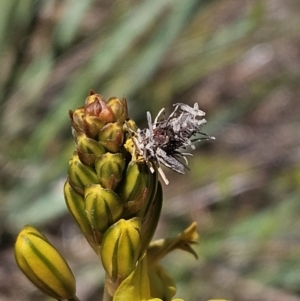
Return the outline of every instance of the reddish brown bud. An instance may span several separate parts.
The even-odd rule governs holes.
[[[103,96],[99,94],[98,95],[95,91],[91,90],[89,91],[89,95],[85,100],[85,105],[87,105],[100,99],[104,100]]]
[[[85,101],[85,106],[77,108],[74,112],[70,110],[69,114],[72,121],[72,126],[77,134],[81,132],[85,133],[87,137],[95,139],[99,138],[108,151],[117,152],[120,145],[121,145],[124,139],[122,130],[119,124],[123,124],[127,118],[127,108],[126,97],[121,100],[114,97],[110,98],[107,103],[105,100],[100,94],[96,94],[94,91],[90,91],[89,95]],[[115,129],[115,134],[110,130]],[[118,125],[116,126],[117,121]]]
[[[98,94],[94,94],[86,98],[85,115],[90,115],[99,117],[99,118],[107,123],[115,121],[114,120],[114,114],[110,107],[107,104],[102,96]]]
[[[90,103],[85,106],[85,110],[84,111],[85,115],[97,116],[97,118],[100,114],[102,110],[102,105],[100,101],[95,101]]]

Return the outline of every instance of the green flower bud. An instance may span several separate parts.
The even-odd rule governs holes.
[[[95,140],[88,137],[83,133],[79,133],[76,138],[77,150],[80,161],[86,165],[94,165],[95,161],[98,156],[100,156],[106,152],[104,146]]]
[[[69,110],[69,115],[71,119],[72,127],[73,127],[75,131],[80,132],[84,132],[85,130],[84,113],[84,107],[82,106],[80,107],[78,107],[75,111]]]
[[[80,160],[77,153],[75,151],[73,155],[70,159],[69,164],[68,173],[71,185],[77,192],[83,195],[85,186],[92,183],[94,184],[98,184],[99,180],[97,175],[94,169],[90,167],[83,164]]]
[[[14,252],[15,250],[15,258],[18,265],[23,272],[33,284],[34,284],[45,293],[54,298],[59,300],[66,299],[70,299],[74,297],[76,292],[76,286],[74,277],[67,263],[59,253],[49,242],[46,237],[32,226],[25,226],[18,236],[16,242]]]
[[[140,225],[140,218],[133,218],[129,220],[121,219],[116,223],[111,226],[105,233],[102,239],[102,243],[100,251],[101,258],[103,266],[107,273],[112,279],[114,281],[120,280],[121,281],[127,277],[135,268],[139,257],[141,244]]]
[[[122,154],[118,153],[113,154],[111,153],[105,153],[105,154],[97,158],[95,165],[95,168],[99,178],[100,182],[101,185],[105,188],[109,189],[114,190],[120,181],[121,181],[123,172],[125,167],[125,160]]]
[[[85,117],[84,115],[85,128],[85,132],[89,137],[94,138],[96,139],[100,131],[106,124],[106,122],[100,119],[96,116],[94,116],[86,115]]]
[[[124,136],[122,127],[121,123],[117,122],[113,123],[110,123],[104,126],[99,133],[98,138],[99,142],[109,151],[115,153],[113,152],[118,152],[123,143],[124,139]]]
[[[83,196],[77,193],[70,184],[67,180],[64,186],[64,195],[66,204],[69,211],[75,220],[79,227],[82,232],[94,250],[97,252],[100,242],[101,241],[96,241],[94,232],[91,225],[86,213],[84,200]]]
[[[156,175],[152,174],[147,164],[144,162],[130,161],[127,167],[126,173],[118,189],[121,198],[124,204],[124,212],[123,217],[127,217],[131,215],[136,213],[147,205],[149,200],[152,195],[153,190],[157,184],[153,179]]]
[[[93,228],[97,230],[101,233],[105,232],[109,226],[119,219],[122,213],[123,209],[123,205],[119,197],[116,193],[111,190],[101,187],[101,185],[92,184],[85,187],[85,207],[87,216]]]
[[[116,121],[118,121],[122,123],[127,119],[127,113],[128,115],[127,108],[127,102],[125,97],[124,96],[121,102],[117,97],[112,97],[107,101],[107,105],[110,107],[114,114],[115,120]]]
[[[150,201],[149,202],[145,211],[141,217],[142,221],[141,233],[142,241],[141,254],[147,249],[151,241],[156,230],[157,226],[159,220],[162,207],[163,199],[162,187],[160,183],[158,181],[158,185],[157,188],[155,192],[155,196],[151,197]]]

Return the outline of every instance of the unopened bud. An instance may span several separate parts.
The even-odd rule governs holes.
[[[143,215],[142,218],[141,234],[142,240],[141,254],[147,249],[151,241],[156,230],[157,226],[159,220],[162,207],[163,200],[163,196],[162,187],[160,182],[158,182],[158,185],[154,196],[150,198],[149,204],[147,206],[146,210]]]
[[[104,99],[100,94],[95,94],[88,96],[88,97],[85,102],[86,103],[85,108],[85,115],[88,116],[93,116],[98,117],[98,118],[106,123],[109,123],[114,122],[114,116],[113,112]]]
[[[140,218],[133,218],[129,220],[121,219],[116,223],[111,226],[105,233],[102,239],[102,243],[100,251],[102,263],[104,268],[113,281],[122,280],[124,279],[135,269],[139,256],[141,244],[140,225]]]
[[[148,165],[144,162],[130,161],[127,167],[126,172],[123,179],[118,188],[118,191],[124,204],[124,217],[126,218],[135,214],[140,210],[146,206],[147,206],[148,202],[152,195],[153,189],[155,189],[156,184],[153,178],[155,175],[151,173]]]
[[[117,122],[113,123],[110,123],[104,126],[99,133],[98,138],[99,142],[109,151],[115,153],[113,152],[118,152],[122,144],[123,144],[124,136],[121,123]]]
[[[95,140],[91,138],[87,137],[85,133],[79,133],[76,140],[77,148],[78,155],[81,161],[82,162],[86,165],[94,165],[95,161],[98,156],[100,156],[106,152],[104,146]]]
[[[89,220],[86,213],[85,208],[85,202],[83,196],[77,193],[70,184],[67,180],[64,186],[64,195],[66,204],[69,211],[75,220],[83,234],[84,234],[86,238],[90,244],[94,249],[97,248],[97,242],[95,242],[94,237],[94,233]]]
[[[85,186],[92,183],[96,184],[100,183],[97,175],[94,169],[90,167],[83,164],[80,160],[77,153],[75,151],[73,155],[70,159],[69,164],[68,173],[71,184],[74,189],[78,192],[83,195]]]
[[[89,92],[89,94],[87,98],[85,100],[85,105],[88,105],[94,102],[98,99],[100,99],[104,100],[104,98],[102,97],[103,96],[97,93],[93,90],[91,89]]]
[[[107,102],[107,105],[110,107],[114,114],[115,120],[116,121],[120,121],[118,122],[123,123],[127,118],[127,113],[128,115],[127,108],[127,102],[125,97],[123,97],[122,101],[115,97],[111,97]]]
[[[98,135],[100,130],[107,124],[110,123],[115,122],[115,118],[114,113],[111,107],[107,105],[106,101],[104,99],[101,95],[97,94],[93,91],[90,91],[90,95],[87,98],[85,102],[85,106],[77,108],[74,112],[70,110],[69,114],[72,121],[72,125],[77,133],[83,132],[89,137],[94,138]]]
[[[105,188],[111,189],[114,190],[119,182],[121,181],[123,172],[125,167],[125,160],[122,154],[120,153],[106,153],[96,159],[95,168],[99,178],[100,182],[101,185]]]
[[[79,107],[74,111],[70,110],[69,113],[69,117],[70,115],[72,125],[75,130],[75,131],[80,132],[84,132],[85,130],[85,124],[83,119],[84,117],[84,107],[82,106],[80,107]]]
[[[105,121],[100,119],[96,116],[89,115],[85,115],[84,118],[85,128],[85,132],[87,135],[88,136],[92,138],[96,138],[100,131],[106,124],[106,122]]]
[[[101,187],[101,185],[91,184],[86,187],[85,192],[85,205],[86,213],[92,227],[102,233],[111,225],[120,218],[123,208],[122,202],[117,194],[111,190]]]
[[[30,281],[46,294],[58,300],[66,299],[70,299],[74,297],[76,292],[76,288],[75,279],[67,263],[59,253],[49,242],[46,237],[32,226],[25,226],[18,236],[16,242],[14,251],[17,264]]]

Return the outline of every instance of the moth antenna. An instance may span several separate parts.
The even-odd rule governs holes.
[[[162,108],[157,115],[155,119],[153,124],[154,128],[156,128],[155,124],[156,125],[158,121],[158,119],[161,115],[163,112],[164,114],[165,108]]]
[[[150,138],[153,134],[153,130],[152,119],[151,114],[148,110],[147,115],[148,126],[150,133]]]

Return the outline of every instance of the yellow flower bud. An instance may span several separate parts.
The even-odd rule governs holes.
[[[129,220],[121,219],[107,230],[103,236],[102,241],[100,252],[102,263],[104,268],[113,281],[122,280],[124,279],[135,269],[140,252],[141,243],[140,228],[141,227],[139,218],[133,218]]]
[[[86,187],[85,192],[85,207],[86,213],[92,227],[102,233],[111,225],[120,218],[123,210],[123,205],[119,197],[116,193],[111,190],[101,187],[101,185],[91,184]]]
[[[79,193],[83,195],[85,186],[92,183],[96,184],[100,183],[97,175],[94,169],[90,167],[83,164],[80,160],[77,153],[75,151],[73,155],[70,159],[69,164],[68,173],[71,184],[74,189]]]
[[[111,97],[107,102],[107,105],[110,107],[114,114],[115,120],[115,121],[124,122],[127,118],[127,113],[128,115],[127,108],[127,102],[125,97],[123,97],[122,101],[115,97]]]
[[[114,123],[110,123],[104,126],[100,131],[98,137],[99,142],[109,151],[114,153],[119,151],[120,148],[123,143],[124,139],[124,135],[121,123],[120,122],[116,122]]]
[[[89,115],[85,115],[83,118],[85,125],[84,130],[87,135],[88,136],[96,139],[100,131],[106,124],[106,122],[98,117],[97,116]]]
[[[103,145],[98,142],[95,140],[88,137],[87,137],[85,133],[79,133],[77,136],[76,140],[78,156],[79,156],[81,162],[82,162],[86,165],[94,165],[95,161],[97,157],[103,155],[106,151]]]
[[[54,298],[60,300],[74,298],[76,291],[75,279],[67,263],[59,253],[49,242],[46,237],[32,226],[25,226],[18,236],[16,242],[14,251],[17,264],[30,281],[45,293]]]
[[[123,179],[118,188],[118,191],[122,200],[124,204],[124,210],[123,217],[127,218],[129,216],[136,215],[140,210],[145,211],[149,201],[152,196],[157,184],[157,178],[155,174],[151,173],[148,165],[144,162],[130,161],[127,167],[126,172]]]
[[[79,227],[82,232],[94,250],[98,252],[100,241],[96,240],[95,234],[86,213],[85,206],[85,202],[83,196],[76,192],[67,180],[64,186],[64,195],[66,204],[69,211],[75,220]]]
[[[162,207],[163,200],[162,187],[160,183],[159,181],[155,192],[155,196],[151,198],[147,207],[141,219],[142,219],[141,234],[142,239],[141,254],[147,249],[151,241],[156,230],[157,226],[159,220]]]
[[[113,154],[111,153],[107,153],[97,158],[95,165],[95,168],[99,178],[100,182],[101,185],[105,188],[106,188],[114,190],[119,182],[121,181],[124,168],[125,168],[125,160],[122,154],[121,153],[117,153]]]
[[[82,106],[80,107],[79,107],[74,111],[70,110],[69,113],[69,115],[71,119],[72,128],[73,127],[75,131],[80,132],[84,131],[85,127],[85,123],[83,117],[84,119],[84,107]]]

